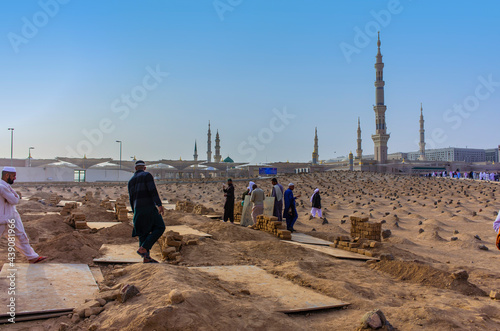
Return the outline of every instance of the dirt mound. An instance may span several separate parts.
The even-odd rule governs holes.
[[[417,245],[415,243],[405,238],[400,237],[396,236],[392,236],[387,239],[387,242],[389,242],[393,244],[413,245]]]
[[[269,302],[257,296],[245,294],[241,292],[243,284],[227,283],[200,271],[191,269],[166,265],[148,265],[136,264],[125,268],[126,275],[119,280],[120,283],[134,284],[139,288],[141,295],[132,299],[125,304],[118,304],[112,305],[92,321],[88,321],[89,324],[99,324],[99,329],[140,330],[228,330],[261,329],[277,330],[288,329],[300,329],[293,320],[284,318],[283,314],[267,309]],[[186,301],[179,304],[169,305],[167,301],[169,292],[174,289],[180,291]]]
[[[445,242],[446,240],[441,237],[438,232],[439,231],[424,231],[417,236],[418,238],[418,239],[431,241],[440,242]]]
[[[452,290],[468,296],[485,296],[486,294],[483,290],[465,280],[454,279],[451,277],[451,273],[437,269],[427,265],[415,262],[399,261],[381,261],[378,263],[373,264],[369,267],[387,273],[402,281],[406,281],[426,286]]]
[[[81,263],[92,264],[95,257],[99,256],[99,249],[102,243],[94,238],[91,234],[86,234],[76,231],[72,231],[72,232],[59,235],[54,237],[47,241],[34,245],[34,249],[39,253],[37,254],[48,256],[50,262],[59,263]]]

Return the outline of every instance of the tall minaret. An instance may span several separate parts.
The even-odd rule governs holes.
[[[210,124],[210,120],[209,122],[208,129],[208,133],[207,150],[207,162],[211,162],[212,160],[211,140],[211,135]]]
[[[376,124],[376,133],[372,135],[372,139],[374,142],[374,159],[381,164],[385,164],[387,161],[387,142],[390,137],[390,135],[386,133],[386,124],[385,117],[386,107],[384,103],[384,87],[385,83],[383,79],[383,72],[384,64],[382,61],[382,56],[380,50],[380,34],[378,34],[378,39],[377,44],[378,48],[378,52],[376,56],[376,62],[375,66],[376,72],[376,80],[374,84],[376,88],[376,103],[373,107],[375,112]]]
[[[424,124],[423,111],[422,104],[421,102],[421,106],[420,125],[420,131],[419,129],[420,135],[419,151],[420,153],[419,160],[424,161],[426,160],[425,153],[425,135]]]
[[[197,146],[197,143],[195,139],[194,153],[193,157],[195,162],[196,161],[198,160]]]
[[[316,126],[315,131],[314,146],[314,150],[312,154],[312,164],[318,164],[319,153],[318,148],[318,139],[317,132],[317,128]]]
[[[215,151],[214,162],[221,162],[220,147],[220,140],[218,130],[217,131],[215,141]]]
[[[362,151],[363,153],[362,146],[361,130],[360,125],[360,119],[358,116],[358,121],[357,138],[357,147],[356,152],[357,154],[356,159],[361,160],[362,158]]]

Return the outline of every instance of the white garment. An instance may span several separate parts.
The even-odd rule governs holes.
[[[319,217],[322,218],[322,210],[319,208],[315,208],[313,207],[311,211],[312,216],[315,217],[316,215],[317,213]]]
[[[10,219],[14,218],[17,211],[15,207],[19,202],[20,198],[17,194],[8,183],[3,180],[0,180],[0,224],[6,224]]]
[[[500,210],[499,212],[496,219],[493,224],[494,231],[498,233],[500,229]]]
[[[39,256],[30,245],[20,216],[16,209],[15,205],[19,202],[19,197],[7,182],[0,180],[0,235],[8,238],[9,230],[14,223],[15,247],[29,260],[37,259]],[[12,224],[9,220],[15,220]]]
[[[249,190],[249,194],[251,193],[253,189],[253,185],[256,184],[252,181],[250,181],[249,184],[248,188]]]
[[[311,197],[310,200],[311,204],[313,202],[313,198],[316,193],[320,191],[319,190],[317,187],[314,191],[314,192]]]

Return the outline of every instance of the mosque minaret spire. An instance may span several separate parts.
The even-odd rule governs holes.
[[[361,130],[360,125],[360,119],[358,116],[358,120],[357,139],[357,147],[356,152],[357,154],[356,159],[361,160],[362,158],[362,151],[363,153],[362,146]]]
[[[217,163],[221,162],[222,156],[221,158],[220,149],[220,139],[219,134],[217,129],[215,141],[215,151],[214,162],[218,162]]]
[[[423,109],[422,104],[421,102],[421,106],[420,123],[420,128],[419,132],[420,134],[419,151],[420,155],[419,156],[419,160],[424,161],[426,160],[425,153],[425,135],[424,124]]]
[[[378,51],[376,57],[375,70],[376,68],[376,80],[374,84],[376,88],[376,103],[373,107],[375,113],[376,127],[376,133],[372,135],[372,139],[374,142],[374,159],[381,164],[385,164],[387,161],[387,143],[390,137],[390,136],[386,131],[385,113],[387,108],[384,99],[384,89],[385,83],[383,79],[383,72],[384,64],[382,61],[382,55],[380,49],[381,42],[380,39],[380,32],[378,32],[378,42],[377,40]]]
[[[193,157],[195,162],[196,161],[198,160],[197,146],[197,143],[195,139],[194,153]]]
[[[209,120],[208,128],[208,132],[207,149],[207,162],[211,162],[212,160],[211,140],[211,133],[210,126],[210,122]]]
[[[317,128],[316,126],[315,131],[314,146],[314,150],[312,154],[312,164],[318,164],[319,154],[318,147],[318,141]]]

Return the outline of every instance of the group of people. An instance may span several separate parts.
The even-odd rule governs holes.
[[[288,231],[295,232],[294,225],[298,218],[296,206],[296,199],[301,197],[301,195],[294,196],[293,192],[295,188],[294,183],[289,183],[286,191],[276,178],[271,178],[272,187],[270,196],[274,198],[273,216],[277,217],[281,223],[285,218]],[[264,214],[264,201],[266,196],[264,190],[251,180],[246,190],[242,195],[242,199],[241,204],[243,205],[246,196],[250,196],[250,201],[253,205],[251,214],[254,225],[258,216]],[[234,223],[234,186],[231,179],[227,179],[227,186],[223,184],[223,190],[225,198],[223,221]],[[318,189],[315,189],[310,199],[312,206],[311,214],[313,218],[317,216],[322,219],[321,202],[321,197]]]
[[[135,172],[128,184],[128,189],[131,207],[134,214],[132,237],[139,236],[139,248],[137,252],[143,259],[143,263],[159,263],[150,256],[150,251],[154,244],[165,231],[165,224],[163,220],[164,209],[156,188],[153,177],[146,169],[144,161],[138,160],[135,165]],[[20,195],[11,186],[16,179],[16,169],[12,167],[3,167],[0,183],[0,234],[8,238],[9,243],[8,252],[9,262],[15,259],[14,247],[24,255],[30,263],[36,263],[46,260],[48,257],[37,254],[31,246],[16,206],[20,200]],[[274,177],[271,181],[272,186],[271,195],[274,199],[273,215],[280,221],[286,220],[287,230],[294,232],[294,225],[298,217],[296,206],[296,201],[301,195],[294,196],[293,192],[295,188],[294,183],[289,183],[287,191]],[[250,195],[250,200],[253,204],[252,217],[254,224],[257,216],[263,214],[265,192],[251,181],[243,196],[243,201],[246,195]],[[231,179],[227,179],[227,186],[223,185],[223,191],[226,198],[224,206],[224,221],[234,223],[234,187]],[[315,189],[310,199],[312,205],[311,216],[316,216],[322,217],[321,200],[319,189]],[[496,246],[500,249],[500,211],[492,225],[497,235]]]
[[[468,172],[461,172],[458,170],[449,172],[445,171],[439,172],[434,172],[426,174],[426,177],[438,177],[461,178],[478,180],[499,181],[500,179],[500,174],[492,172],[476,172],[472,171]]]

